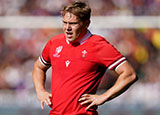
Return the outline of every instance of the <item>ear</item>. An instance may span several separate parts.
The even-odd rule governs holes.
[[[88,28],[90,24],[90,20],[86,20],[85,22],[86,28]]]

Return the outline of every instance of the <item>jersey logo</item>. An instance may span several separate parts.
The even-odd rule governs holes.
[[[86,57],[87,51],[85,50],[82,51],[82,56],[83,58]]]
[[[65,62],[67,68],[69,66],[70,62],[71,61],[67,60]]]
[[[62,51],[63,47],[64,46],[60,46],[56,48],[55,54],[53,54],[53,57],[60,57],[59,53]]]

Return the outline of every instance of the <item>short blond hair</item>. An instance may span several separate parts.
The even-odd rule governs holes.
[[[84,3],[86,2],[76,1],[77,2],[72,2],[72,3],[66,6],[65,5],[61,11],[62,16],[63,16],[68,12],[74,14],[76,16],[82,21],[90,20],[91,13],[91,9],[88,4]]]

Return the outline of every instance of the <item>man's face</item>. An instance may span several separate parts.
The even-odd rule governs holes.
[[[79,37],[81,33],[85,32],[88,26],[86,22],[83,22],[78,19],[78,17],[71,13],[67,12],[63,17],[63,30],[66,37],[69,42],[73,43],[79,40],[78,37]]]

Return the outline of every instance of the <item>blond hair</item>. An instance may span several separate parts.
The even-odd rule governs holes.
[[[61,11],[62,16],[63,16],[68,12],[74,14],[76,16],[82,21],[90,20],[91,13],[91,9],[88,4],[85,3],[80,1],[75,1],[77,2],[72,2],[72,3],[66,6],[65,5]]]

